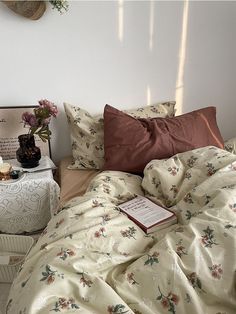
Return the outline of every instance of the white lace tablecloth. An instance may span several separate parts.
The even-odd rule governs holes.
[[[0,181],[0,232],[11,233],[15,233],[32,232],[44,228],[58,207],[60,190],[58,184],[54,181],[51,169],[39,172],[31,173],[24,173],[19,179],[7,181]]]

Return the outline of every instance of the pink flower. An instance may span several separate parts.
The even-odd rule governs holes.
[[[31,127],[36,127],[37,125],[37,120],[34,114],[28,112],[24,112],[22,115],[22,121],[23,121],[25,125],[29,125]]]
[[[215,278],[218,278],[219,276],[217,272],[218,271],[213,270],[212,272],[212,276]]]
[[[46,99],[42,100],[40,100],[39,103],[41,108],[43,108],[47,109],[52,116],[56,117],[57,113],[58,115],[58,110],[56,106],[55,107],[54,103],[51,102]]]
[[[43,127],[44,126],[50,125],[49,124],[51,120],[51,118],[45,118],[47,119],[43,119],[41,123],[42,123]]]
[[[161,303],[164,308],[170,307],[169,306],[169,302],[167,298],[166,297],[162,299]]]
[[[179,297],[175,294],[171,293],[170,295],[171,297],[171,301],[176,305],[177,305],[179,301]]]
[[[24,112],[22,115],[22,120],[24,124],[25,125],[29,126],[29,132],[30,136],[35,134],[39,136],[41,140],[45,142],[50,139],[51,132],[48,127],[49,124],[52,116],[54,117],[58,114],[58,110],[56,106],[51,102],[45,99],[40,101],[39,102],[39,106],[35,108],[33,113],[29,112]]]
[[[101,236],[100,232],[98,231],[97,230],[94,234],[95,237],[98,238]]]

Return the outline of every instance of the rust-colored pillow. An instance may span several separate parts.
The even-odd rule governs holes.
[[[153,159],[159,159],[168,158],[178,153],[188,151],[197,148],[212,145],[223,149],[223,140],[217,125],[216,118],[216,107],[210,107],[204,108],[185,114],[171,118],[136,119],[106,104],[104,111],[104,138],[105,160],[104,170],[116,170],[137,173],[142,173],[145,165]]]

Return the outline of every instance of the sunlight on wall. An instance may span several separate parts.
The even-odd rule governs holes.
[[[176,84],[176,91],[175,95],[176,103],[176,108],[177,110],[176,115],[182,114],[183,108],[183,102],[184,82],[184,71],[185,65],[186,51],[187,31],[188,22],[189,6],[189,0],[188,0],[184,2],[183,15],[182,25],[182,29],[179,53],[179,61]]]
[[[123,35],[124,31],[123,33],[124,27],[124,0],[119,0],[118,3],[118,37],[120,42],[123,42]]]
[[[150,2],[150,14],[149,31],[149,48],[151,52],[153,48],[153,42],[154,26],[154,1],[152,0]]]
[[[151,90],[149,84],[147,87],[147,100],[146,104],[147,106],[151,105]]]

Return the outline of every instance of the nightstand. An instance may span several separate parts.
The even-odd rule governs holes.
[[[44,228],[57,209],[59,204],[59,199],[60,189],[53,177],[52,169],[38,171],[37,167],[32,170],[36,172],[23,172],[21,176],[18,179],[6,181],[0,181],[0,232],[13,234],[17,234],[26,232],[30,233]],[[10,163],[14,164],[15,160],[11,160]]]

